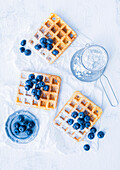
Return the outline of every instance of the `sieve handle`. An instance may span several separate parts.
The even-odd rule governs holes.
[[[119,102],[115,93],[109,80],[110,79],[106,78],[108,77],[103,74],[100,78],[100,81],[102,86],[107,98],[108,98],[108,100],[112,107],[116,107],[119,103]]]

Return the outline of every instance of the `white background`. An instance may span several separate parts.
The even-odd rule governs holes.
[[[0,85],[14,84],[16,82],[13,77],[17,74],[13,69],[12,56],[10,56],[10,61],[6,60],[6,56],[11,52],[16,36],[34,22],[34,23],[38,24],[39,21],[43,21],[48,17],[51,12],[54,12],[61,16],[67,23],[69,23],[76,32],[79,31],[83,33],[89,37],[95,42],[105,47],[109,53],[110,58],[107,70],[107,75],[110,79],[114,88],[117,93],[118,97],[120,97],[120,39],[120,0],[0,0]],[[104,139],[100,143],[98,151],[88,152],[83,152],[79,154],[62,154],[51,152],[46,153],[42,152],[32,152],[28,151],[16,150],[6,146],[4,147],[0,147],[0,169],[5,170],[46,170],[74,170],[72,169],[81,170],[120,170],[120,163],[119,159],[120,151],[120,111],[120,107],[112,108],[109,104],[105,96],[103,96],[105,102],[103,104],[105,116],[107,117],[107,122],[103,115],[102,122],[105,126],[106,130],[106,135]]]

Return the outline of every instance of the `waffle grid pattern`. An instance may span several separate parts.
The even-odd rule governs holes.
[[[50,16],[43,24],[38,30],[32,37],[28,42],[29,42],[29,46],[39,55],[41,56],[42,55],[49,63],[53,63],[69,46],[77,36],[77,34],[61,19],[57,14],[51,13]],[[51,38],[53,39],[53,46],[52,50],[49,51],[46,49],[41,48],[40,50],[36,50],[34,47],[35,45],[40,43],[40,40],[42,37]],[[52,54],[53,50],[57,49],[59,53],[56,56]]]
[[[102,113],[102,109],[96,105],[86,97],[83,95],[78,91],[76,91],[62,109],[59,113],[55,118],[54,120],[54,124],[58,126],[58,127],[62,129],[73,138],[78,141],[78,142],[82,140],[89,131],[91,128],[96,122],[100,117]],[[75,130],[72,126],[67,123],[67,120],[70,118],[74,119],[74,120],[74,124],[76,121],[77,123],[78,115],[75,119],[72,117],[71,118],[71,113],[75,111],[79,112],[83,112],[86,114],[84,115],[89,115],[91,118],[90,122],[91,124],[89,128],[86,128],[82,130],[78,129],[79,130]]]
[[[18,105],[22,105],[31,107],[35,107],[36,108],[48,110],[53,109],[57,107],[57,103],[60,89],[61,79],[59,76],[47,74],[39,73],[26,72],[22,72],[21,75],[20,79],[20,83],[18,89],[17,97],[16,102]],[[28,78],[29,73],[30,74],[34,74],[36,78],[37,75],[41,75],[43,76],[43,80],[47,86],[48,84],[49,86],[49,91],[46,91],[42,90],[42,94],[39,100],[36,100],[32,94],[31,93],[31,89],[28,91],[27,92],[24,88],[25,82]]]

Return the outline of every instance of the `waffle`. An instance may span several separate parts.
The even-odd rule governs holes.
[[[32,37],[32,38],[28,40],[29,47],[30,47],[40,56],[44,56],[42,57],[48,61],[48,62],[52,64],[60,56],[69,46],[77,36],[77,34],[61,19],[57,14],[51,13],[49,17],[42,25]],[[46,37],[47,39],[49,38],[53,39],[53,47],[51,51],[47,51],[49,50],[42,48],[39,50],[37,50],[33,47],[37,44],[40,44],[40,40],[42,37]],[[55,50],[55,49],[59,52],[56,56],[52,54],[53,50]]]
[[[25,106],[34,107],[36,108],[48,110],[53,109],[57,107],[57,103],[60,89],[61,79],[59,76],[47,74],[39,73],[33,73],[24,71],[21,73],[20,80],[16,101],[16,104]],[[36,78],[37,75],[41,75],[43,76],[43,80],[47,86],[48,84],[49,86],[49,91],[46,91],[42,90],[42,94],[39,100],[36,100],[32,94],[31,93],[31,89],[28,91],[27,92],[24,88],[25,82],[28,78],[29,74],[34,74]]]
[[[89,131],[91,128],[96,122],[100,117],[102,113],[102,109],[96,105],[86,97],[83,95],[78,91],[76,91],[62,109],[59,113],[55,118],[54,120],[54,124],[58,126],[58,127],[62,129],[73,138],[78,141],[78,142],[82,140]],[[67,122],[67,120],[70,118],[74,119],[74,120],[74,124],[76,121],[77,123],[78,115],[75,119],[72,117],[71,118],[71,114],[73,111],[77,111],[78,113],[80,112],[84,112],[87,116],[87,114],[91,117],[90,122],[91,124],[89,128],[84,128],[86,129],[80,130],[81,129],[76,130],[70,125]]]

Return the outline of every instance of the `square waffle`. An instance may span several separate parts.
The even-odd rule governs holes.
[[[100,117],[102,113],[102,109],[96,105],[86,97],[83,95],[78,91],[76,91],[62,109],[55,118],[54,120],[54,124],[58,126],[58,127],[62,129],[73,138],[78,141],[78,142],[82,140],[89,131],[91,128],[96,122]],[[77,129],[79,130],[75,130],[73,127],[73,125],[69,125],[67,122],[68,119],[70,118],[74,119],[74,121],[74,123],[76,123],[78,118],[78,115],[75,119],[72,116],[71,118],[71,114],[73,111],[77,111],[79,114],[79,112],[83,112],[86,114],[84,115],[89,115],[91,117],[90,122],[91,124],[89,128],[84,128],[83,130]]]
[[[59,76],[47,74],[39,73],[33,73],[24,71],[21,73],[20,80],[16,101],[16,104],[26,106],[33,107],[41,109],[49,110],[51,109],[55,109],[57,107],[57,103],[60,89],[61,79]],[[47,86],[48,84],[49,86],[49,90],[47,91],[42,90],[42,94],[39,100],[34,99],[36,98],[31,94],[31,89],[28,91],[26,91],[24,87],[25,83],[25,82],[28,78],[29,74],[34,74],[36,78],[37,75],[41,75],[43,76],[43,80]]]
[[[40,56],[44,56],[42,57],[48,61],[48,62],[52,64],[60,56],[70,45],[77,36],[77,34],[61,19],[57,14],[51,13],[49,17],[42,25],[33,36],[29,39],[28,43],[31,48]],[[33,47],[37,44],[40,44],[40,40],[42,37],[46,37],[47,39],[49,38],[53,39],[53,46],[52,50],[48,51],[47,49],[42,48],[39,50],[37,50]],[[56,55],[52,54],[53,50],[57,50],[59,53]]]

